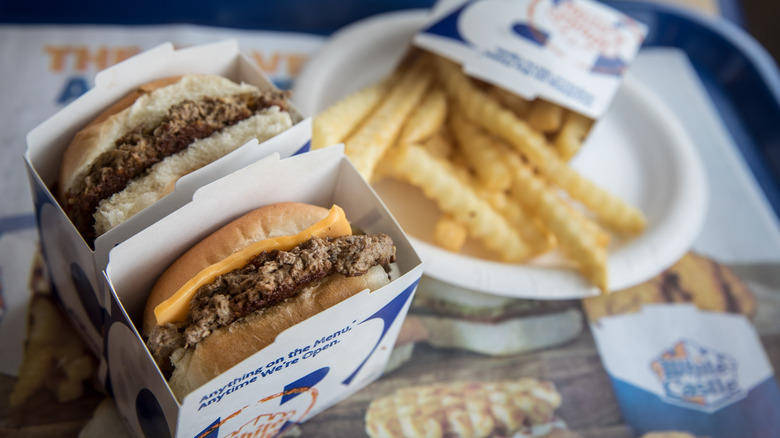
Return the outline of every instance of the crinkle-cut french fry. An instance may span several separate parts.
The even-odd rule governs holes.
[[[514,202],[508,197],[506,192],[504,191],[489,190],[479,183],[479,181],[475,178],[471,177],[469,181],[478,196],[489,203],[498,213],[503,213],[509,203]]]
[[[394,173],[411,184],[421,188],[424,194],[435,201],[442,211],[450,214],[467,226],[472,236],[480,240],[488,248],[501,255],[504,261],[522,261],[528,259],[531,253],[530,247],[524,242],[520,236],[499,213],[495,212],[487,202],[479,198],[475,191],[461,180],[446,162],[434,158],[417,144],[391,151],[389,164],[395,167]]]
[[[488,190],[507,190],[512,182],[512,173],[503,157],[507,151],[499,141],[483,131],[477,126],[463,116],[459,109],[454,108],[450,113],[449,126],[460,149],[472,166],[480,180]]]
[[[582,212],[567,204],[567,207],[571,209],[571,217],[576,220],[580,221],[582,226],[586,228],[595,238],[596,243],[601,247],[607,248],[612,238],[610,234],[606,231],[597,223],[589,218]]]
[[[441,80],[448,92],[454,95],[466,113],[466,115],[489,131],[503,138],[520,151],[546,177],[556,185],[563,189],[593,212],[601,223],[618,232],[632,234],[640,233],[645,228],[645,219],[641,211],[588,180],[568,166],[557,154],[552,152],[541,133],[532,129],[523,121],[514,116],[511,112],[502,108],[483,93],[472,85],[456,64],[442,58],[436,58],[436,64]]]
[[[468,236],[468,228],[450,214],[442,214],[434,226],[433,236],[433,240],[436,245],[452,252],[457,252],[461,250]]]
[[[529,211],[516,200],[511,198],[506,191],[488,189],[473,177],[461,174],[461,179],[473,187],[478,196],[487,202],[499,213],[503,215],[514,229],[518,231],[521,236],[531,249],[532,256],[538,256],[554,248],[556,244],[555,237],[544,225],[538,216]],[[510,162],[510,166],[520,165],[522,162],[516,154],[511,154],[506,157]]]
[[[440,129],[437,133],[425,140],[422,145],[430,154],[437,158],[444,159],[449,159],[452,155],[455,148],[453,140],[447,129]]]
[[[554,137],[553,144],[558,153],[564,161],[569,161],[579,150],[593,124],[593,120],[585,116],[575,112],[567,111],[561,129]]]
[[[551,102],[537,98],[532,102],[526,119],[533,128],[545,133],[552,133],[557,131],[561,128],[564,112],[564,108]]]
[[[516,94],[494,85],[490,85],[487,91],[489,96],[495,99],[504,107],[512,111],[518,117],[523,118],[527,115],[531,105],[530,101]]]
[[[519,118],[510,110],[503,107],[486,93],[474,86],[461,70],[459,66],[441,57],[436,57],[435,62],[439,78],[450,96],[453,96],[463,110],[466,116],[492,134],[504,139],[521,153],[536,163],[542,161],[542,150],[549,148],[543,134],[530,126],[527,122]]]
[[[440,130],[444,123],[447,113],[447,97],[443,90],[439,87],[431,87],[425,94],[418,105],[409,117],[401,133],[399,140],[399,145],[424,142],[433,136]]]
[[[408,69],[402,72],[401,76],[392,87],[385,98],[368,118],[358,127],[356,131],[345,140],[345,153],[353,163],[359,172],[366,180],[371,181],[375,166],[386,152],[396,140],[406,120],[418,103],[433,80],[433,74],[425,57],[419,57]]]
[[[576,263],[584,277],[606,294],[608,290],[608,278],[606,262],[607,254],[605,248],[598,244],[598,238],[589,227],[585,226],[583,221],[572,217],[577,211],[573,209],[541,178],[534,174],[532,170],[526,165],[515,166],[515,178],[511,192],[512,196],[519,200],[527,208],[536,212],[542,219],[544,223],[555,235],[559,247],[567,257]]]
[[[519,203],[508,199],[502,202],[503,208],[500,209],[493,204],[495,208],[504,215],[513,227],[517,230],[532,249],[533,256],[537,256],[552,250],[556,244],[555,236],[548,230],[538,218],[531,214]],[[502,193],[507,198],[509,197]]]
[[[472,184],[472,179],[475,178],[473,167],[466,156],[457,147],[450,156],[449,161],[457,172],[458,176],[464,181],[468,181],[468,184]]]
[[[640,210],[624,201],[580,174],[573,169],[552,150],[546,150],[542,152],[544,165],[538,167],[542,174],[553,184],[563,189],[573,198],[581,203],[594,214],[599,222],[616,232],[627,234],[638,234],[645,228],[646,222],[644,215]]]
[[[555,247],[555,237],[536,216],[528,212],[517,201],[510,198],[505,191],[488,189],[466,168],[453,164],[453,169],[457,177],[465,184],[471,187],[480,198],[492,206],[494,210],[503,216],[529,246],[531,250],[531,257],[543,254]]]
[[[311,144],[313,149],[317,149],[343,142],[349,135],[377,106],[390,89],[397,76],[397,72],[380,81],[359,90],[345,97],[327,108],[322,112],[314,117],[312,124],[312,137]]]

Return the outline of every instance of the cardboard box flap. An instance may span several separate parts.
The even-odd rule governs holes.
[[[540,97],[595,119],[601,119],[621,83],[622,76],[637,53],[647,31],[647,27],[615,9],[597,2],[588,0],[519,2],[510,0],[484,0],[476,2],[462,0],[440,1],[423,28],[415,37],[414,42],[417,46],[449,58],[463,65],[466,74],[499,86],[529,100]]]
[[[128,85],[136,86],[162,77],[179,75],[185,73],[213,73],[213,66],[202,63],[204,55],[208,57],[214,66],[220,66],[220,75],[236,77],[236,60],[235,53],[240,51],[237,39],[228,39],[222,41],[177,49],[171,42],[166,42],[101,71],[95,77],[95,86],[108,90],[115,88],[125,90]]]

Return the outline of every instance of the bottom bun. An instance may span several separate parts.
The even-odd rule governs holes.
[[[175,368],[169,382],[176,397],[181,400],[189,393],[272,343],[281,332],[366,289],[375,290],[389,283],[389,278],[383,267],[375,266],[362,276],[352,277],[333,275],[324,279],[316,285],[305,288],[299,295],[262,311],[253,314],[222,329],[217,330],[204,339],[193,349],[179,349],[172,354],[172,361]]]
[[[438,316],[417,315],[428,330],[429,335],[426,341],[431,345],[442,348],[458,348],[486,355],[499,356],[517,354],[559,345],[574,339],[582,332],[583,324],[582,314],[578,309],[570,308],[554,313],[532,315],[509,319],[493,323]]]

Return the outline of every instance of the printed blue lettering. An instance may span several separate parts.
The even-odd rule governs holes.
[[[279,370],[277,369],[281,367],[276,367],[278,368],[271,368],[261,371],[261,373],[262,377],[266,377],[272,374],[274,373],[272,372]]]
[[[265,375],[265,371],[259,369],[247,373],[241,376],[235,378],[217,390],[210,393],[210,394],[203,396],[198,410],[199,410],[213,403],[219,403],[222,399],[224,397],[252,383],[255,383],[258,379],[258,374]],[[278,365],[272,370],[267,373],[269,374],[275,370],[282,369],[282,365]]]
[[[595,97],[580,87],[561,77],[552,73],[551,71],[531,61],[505,49],[499,48],[494,51],[488,51],[484,53],[486,57],[503,65],[546,84],[557,90],[568,97],[586,106],[591,106]]]
[[[271,368],[278,364],[283,362],[285,358],[281,357],[276,360],[271,362],[266,365],[266,368]]]
[[[316,357],[319,353],[339,343],[340,342],[337,338],[329,343],[322,346],[306,353],[305,353],[303,357],[304,359]]]

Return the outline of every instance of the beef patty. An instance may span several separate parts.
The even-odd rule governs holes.
[[[276,251],[264,252],[254,257],[247,266],[219,276],[215,281],[198,289],[192,300],[186,321],[156,325],[146,343],[155,359],[165,373],[172,371],[169,359],[172,352],[179,348],[192,348],[201,340],[217,329],[228,325],[242,318],[293,297],[306,287],[315,283],[332,274],[351,276],[364,275],[371,267],[379,265],[386,267],[395,260],[395,247],[390,237],[385,234],[344,236],[335,238],[313,238],[288,251]]]
[[[274,91],[263,93],[244,93],[231,96],[203,99],[198,101],[188,100],[172,106],[160,124],[151,129],[135,128],[115,142],[115,148],[100,155],[92,165],[84,181],[67,191],[64,210],[87,242],[93,242],[96,237],[94,229],[94,214],[101,200],[105,199],[123,190],[131,180],[144,174],[156,163],[183,150],[194,141],[211,135],[215,132],[244,120],[265,109],[275,105],[286,111],[286,93]]]

